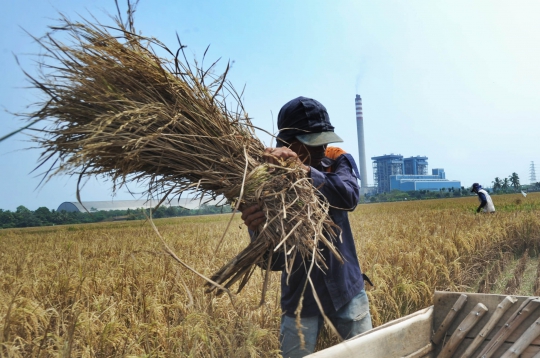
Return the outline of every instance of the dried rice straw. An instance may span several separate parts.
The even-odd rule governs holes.
[[[211,277],[208,293],[219,287],[227,289],[240,280],[238,292],[243,288],[257,264],[266,265],[263,261],[266,253],[289,247],[287,268],[298,252],[305,260],[315,260],[318,266],[326,268],[317,241],[321,241],[336,257],[341,257],[331,242],[336,239],[335,226],[328,216],[328,203],[318,193],[297,162],[282,161],[279,165],[265,163],[263,143],[256,137],[255,130],[241,102],[241,96],[226,79],[229,65],[221,76],[214,74],[216,63],[205,69],[195,61],[191,64],[187,61],[180,40],[178,50],[172,51],[156,39],[138,35],[133,24],[134,7],[130,5],[126,24],[119,14],[114,19],[117,26],[111,27],[85,20],[76,23],[61,15],[60,23],[42,38],[35,38],[45,52],[39,62],[40,76],[34,77],[25,72],[32,83],[47,98],[37,104],[39,110],[22,116],[31,123],[24,128],[43,123],[33,139],[42,150],[38,168],[48,163],[44,179],[59,174],[76,175],[80,180],[93,176],[103,176],[113,180],[114,191],[131,182],[149,183],[144,193],[150,197],[174,198],[189,190],[194,190],[201,199],[213,199],[222,196],[234,207],[258,204],[266,214],[267,220],[249,245]],[[158,56],[157,51],[169,57]]]

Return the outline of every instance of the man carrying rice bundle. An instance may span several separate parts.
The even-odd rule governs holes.
[[[328,269],[323,271],[316,264],[309,275],[316,291],[314,295],[310,284],[306,286],[307,274],[310,265],[298,256],[287,274],[285,267],[285,253],[276,253],[272,259],[272,270],[282,271],[281,288],[281,305],[283,313],[281,321],[280,334],[281,351],[284,357],[302,357],[314,351],[318,335],[325,321],[316,300],[318,299],[324,312],[343,339],[348,339],[372,328],[368,298],[364,289],[364,276],[361,271],[348,218],[348,211],[354,210],[359,200],[358,170],[351,155],[336,147],[327,147],[329,143],[342,142],[341,138],[335,134],[325,107],[314,99],[298,97],[285,104],[281,109],[278,116],[278,127],[280,131],[275,148],[266,148],[267,161],[275,163],[279,160],[299,160],[314,186],[330,203],[329,215],[332,220],[341,230],[341,240],[335,240],[334,244],[343,257],[343,264],[327,249],[322,251]],[[252,236],[266,220],[264,212],[255,205],[242,210],[242,217]],[[300,309],[302,338],[297,327],[296,316],[296,309]]]

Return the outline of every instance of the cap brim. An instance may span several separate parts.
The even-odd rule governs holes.
[[[297,134],[296,139],[302,143],[308,146],[319,146],[331,143],[342,142],[344,141],[336,134],[333,132],[329,131],[327,132],[313,133],[298,135]]]

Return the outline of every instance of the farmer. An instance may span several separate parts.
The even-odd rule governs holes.
[[[491,198],[487,191],[483,189],[481,185],[475,182],[472,186],[471,192],[477,193],[480,204],[476,211],[476,213],[478,213],[483,209],[484,212],[494,213],[495,212],[495,208]]]
[[[343,339],[352,337],[372,328],[368,299],[364,287],[364,277],[369,281],[361,272],[350,225],[348,218],[348,211],[353,211],[359,201],[358,170],[351,155],[336,147],[327,147],[327,144],[344,141],[335,134],[325,107],[317,101],[309,98],[298,97],[285,104],[278,114],[278,127],[280,131],[277,139],[276,148],[267,148],[266,153],[268,162],[277,163],[277,158],[283,159],[296,158],[311,179],[312,183],[330,204],[329,214],[334,223],[340,227],[342,241],[334,240],[334,244],[345,260],[343,264],[327,249],[323,248],[322,253],[328,268],[324,272],[315,265],[311,274],[311,278],[325,315],[329,318]],[[300,316],[305,345],[302,347],[295,315],[306,279],[307,269],[301,258],[297,257],[289,278],[285,271],[283,253],[273,261],[272,270],[282,270],[281,287],[281,307],[283,312],[281,320],[280,335],[281,352],[284,357],[302,357],[314,351],[317,337],[324,323],[323,318],[309,283],[304,294]],[[242,217],[252,236],[266,220],[264,212],[256,205],[242,210]]]

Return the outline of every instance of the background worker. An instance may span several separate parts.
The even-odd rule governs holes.
[[[266,148],[266,154],[269,162],[275,162],[279,159],[296,158],[302,165],[313,184],[331,205],[329,212],[330,218],[340,227],[342,241],[336,239],[333,243],[344,258],[343,264],[326,249],[321,250],[328,268],[324,273],[316,264],[310,275],[325,314],[331,321],[343,339],[347,339],[372,328],[368,299],[364,289],[364,277],[360,268],[347,212],[355,209],[359,199],[358,170],[352,156],[335,147],[326,148],[328,143],[342,142],[340,137],[335,134],[325,107],[317,101],[309,98],[298,97],[285,104],[278,113],[278,129],[280,130],[275,148]],[[295,313],[307,278],[307,266],[298,255],[289,276],[284,270],[284,257],[281,252],[280,257],[273,258],[272,270],[282,270],[281,289],[281,307],[283,311],[280,330],[280,343],[283,357],[302,357],[314,351],[317,338],[324,322],[311,288],[308,283],[302,302],[301,319],[301,327],[306,346],[302,348],[297,326]],[[266,219],[263,211],[256,205],[242,210],[242,218],[253,236]]]
[[[492,200],[490,196],[486,190],[482,188],[481,184],[475,183],[472,186],[471,192],[477,193],[480,204],[475,213],[479,213],[482,209],[485,213],[486,212],[492,213],[495,212],[495,208]]]

